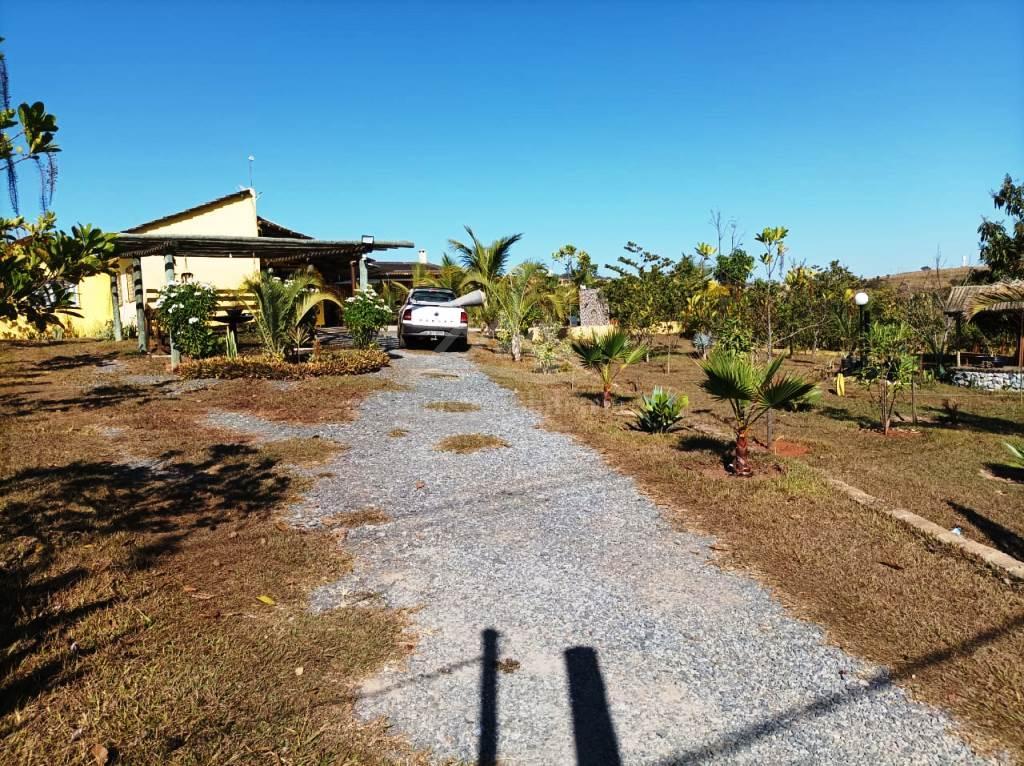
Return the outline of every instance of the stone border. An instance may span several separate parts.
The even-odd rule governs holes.
[[[838,479],[827,477],[828,484],[842,491],[859,504],[873,509],[909,525],[919,531],[944,543],[961,549],[1018,580],[1024,581],[1024,563],[1000,551],[947,530],[935,523],[907,510],[898,508],[892,509],[885,507],[882,501],[857,488]]]

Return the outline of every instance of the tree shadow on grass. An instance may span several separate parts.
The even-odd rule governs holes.
[[[78,395],[61,398],[44,399],[33,396],[24,396],[20,393],[0,395],[0,406],[12,417],[27,416],[44,412],[59,412],[71,410],[97,410],[128,403],[145,404],[163,393],[163,389],[176,381],[162,381],[157,383],[142,386],[130,384],[116,384],[95,386],[84,390]]]
[[[79,354],[57,355],[34,363],[34,368],[48,371],[68,370],[90,366],[99,366],[118,359],[121,355],[118,351],[106,352],[108,353],[90,352]]]
[[[826,405],[817,409],[818,413],[824,416],[837,421],[854,423],[859,427],[863,429],[878,429],[878,423],[877,419],[863,415],[855,414],[844,408]]]
[[[74,602],[73,591],[93,574],[85,565],[63,561],[62,552],[79,545],[110,546],[115,565],[126,573],[148,569],[168,553],[177,550],[194,531],[267,514],[287,498],[292,479],[276,470],[277,461],[250,447],[236,444],[220,444],[210,447],[199,460],[154,465],[79,461],[60,466],[26,469],[0,482],[0,496],[5,500],[0,511],[0,577],[0,651],[0,718],[49,689],[75,680],[74,662],[49,658],[28,670],[19,666],[56,636],[73,635],[73,627],[91,614],[114,605],[117,595],[90,596],[72,608],[61,608],[61,604]],[[117,533],[127,533],[120,543],[111,543]]]
[[[941,407],[930,406],[923,408],[924,412],[931,413],[936,417],[935,421],[924,425],[933,428],[976,431],[1004,435],[1018,435],[1021,431],[1023,426],[1020,422],[1003,418],[977,414],[958,409],[955,415],[951,415],[947,409]]]
[[[971,508],[952,501],[947,501],[950,508],[963,517],[987,537],[989,542],[1000,551],[1019,560],[1024,561],[1024,539],[1014,531],[985,516]]]

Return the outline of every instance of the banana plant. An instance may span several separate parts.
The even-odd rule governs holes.
[[[766,366],[755,365],[747,356],[718,351],[700,365],[706,377],[700,386],[716,400],[728,402],[734,415],[733,427],[735,432],[734,458],[729,468],[736,476],[749,476],[753,473],[748,456],[748,433],[753,424],[770,412],[808,395],[815,390],[815,385],[799,377],[788,374],[778,375],[784,359],[781,355]]]

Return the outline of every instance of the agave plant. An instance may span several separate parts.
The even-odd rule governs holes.
[[[648,433],[666,433],[673,429],[681,418],[683,409],[688,406],[688,396],[672,394],[659,386],[655,386],[650,396],[644,395],[637,413],[637,428]]]
[[[605,408],[611,407],[612,399],[611,393],[615,378],[628,366],[637,362],[644,358],[649,350],[644,345],[634,344],[627,333],[619,328],[601,335],[596,334],[573,341],[571,345],[573,351],[584,366],[597,372],[601,379],[603,392],[602,403]]]
[[[297,274],[284,281],[266,272],[262,272],[258,278],[251,278],[244,283],[244,288],[252,294],[257,306],[255,324],[266,354],[282,360],[295,345],[297,338],[303,336],[295,330],[318,304],[326,300],[343,306],[336,296],[322,288],[319,281],[315,276],[307,274]]]
[[[765,367],[756,365],[746,356],[718,351],[700,365],[706,377],[700,386],[715,399],[728,402],[733,412],[735,437],[734,458],[729,470],[740,476],[749,476],[753,473],[748,458],[748,434],[751,426],[773,409],[777,409],[809,395],[815,389],[815,385],[801,378],[787,374],[779,377],[779,372],[784,359],[781,355]]]
[[[1024,440],[1017,440],[1010,442],[1004,442],[1004,445],[1013,458],[1013,461],[1017,468],[1024,468]]]

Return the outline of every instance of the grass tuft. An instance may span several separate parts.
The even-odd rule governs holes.
[[[506,448],[511,446],[508,442],[501,438],[489,435],[475,433],[473,434],[462,434],[446,437],[435,446],[435,450],[465,454],[485,449]]]
[[[458,401],[436,401],[425,405],[426,408],[432,410],[452,413],[456,413],[476,411],[480,410],[480,406],[474,403]]]

